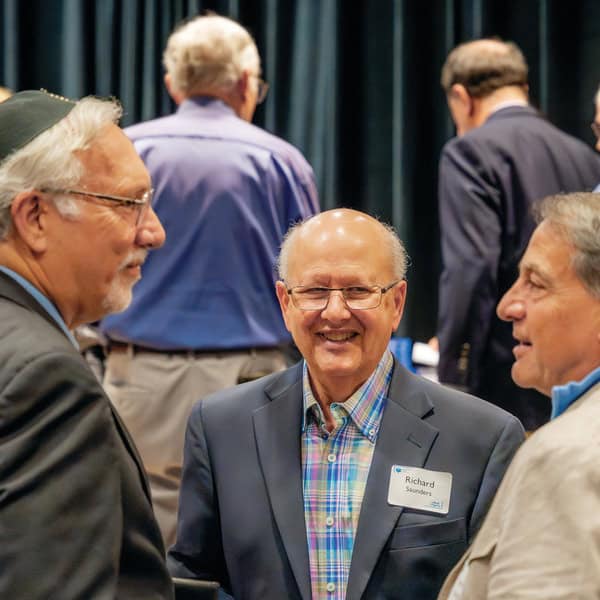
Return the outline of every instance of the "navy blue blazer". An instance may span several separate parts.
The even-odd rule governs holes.
[[[483,519],[508,464],[524,435],[518,419],[486,402],[417,377],[396,363],[368,478],[357,530],[347,589],[347,599],[434,599],[447,573],[464,552]],[[302,390],[302,368],[299,364],[285,371],[217,393],[196,404],[188,422],[176,544],[168,552],[168,567],[174,576],[217,580],[238,600],[311,600],[308,548],[304,516],[301,458]],[[451,472],[454,476],[448,515],[425,514],[387,504],[390,471],[394,463]]]
[[[439,177],[439,205],[443,267],[439,290],[438,331],[440,350],[439,376],[441,382],[462,385],[470,392],[494,403],[519,417],[527,429],[534,429],[549,418],[550,405],[547,399],[535,391],[518,388],[511,380],[513,338],[511,324],[500,321],[495,312],[498,301],[516,279],[519,262],[535,226],[530,210],[535,200],[560,192],[591,191],[600,179],[600,157],[588,146],[559,130],[540,116],[533,108],[516,106],[502,109],[492,114],[483,125],[447,142],[441,154]]]

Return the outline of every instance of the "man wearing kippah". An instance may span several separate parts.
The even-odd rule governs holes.
[[[163,245],[165,233],[150,205],[150,177],[129,141],[116,124],[122,112],[117,102],[85,98],[76,103],[43,91],[19,92],[0,106],[0,598],[36,600],[58,599],[172,599],[172,584],[164,564],[164,549],[153,513],[145,474],[131,439],[96,379],[79,352],[71,329],[126,307],[148,251]]]

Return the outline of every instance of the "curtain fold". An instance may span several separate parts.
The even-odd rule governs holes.
[[[44,88],[71,97],[93,94],[120,97],[125,109],[124,125],[170,113],[174,107],[163,86],[162,54],[168,35],[179,21],[207,10],[236,18],[254,34],[263,62],[263,73],[271,88],[266,102],[256,111],[255,122],[298,146],[314,167],[323,207],[347,206],[361,209],[393,223],[406,243],[413,265],[409,273],[409,302],[400,333],[424,340],[435,333],[437,284],[440,268],[437,210],[437,163],[441,147],[454,133],[439,82],[440,69],[449,50],[461,41],[491,34],[514,40],[522,49],[530,65],[531,101],[554,123],[591,145],[594,141],[588,125],[593,115],[592,101],[600,79],[600,2],[589,0],[567,3],[557,0],[432,0],[426,3],[409,0],[123,0],[1,0],[0,11],[0,83],[13,89]]]

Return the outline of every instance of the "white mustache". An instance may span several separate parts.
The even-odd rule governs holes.
[[[127,267],[133,263],[138,263],[141,265],[145,262],[148,252],[147,250],[136,250],[128,254],[121,263],[119,268],[123,269]]]

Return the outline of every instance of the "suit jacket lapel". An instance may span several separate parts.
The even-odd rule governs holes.
[[[420,467],[424,465],[432,445],[438,434],[438,430],[423,421],[423,417],[432,410],[433,406],[428,398],[415,384],[415,377],[397,364],[394,369],[387,402],[373,456],[359,518],[347,588],[346,600],[359,600],[363,594],[380,555],[400,516],[402,508],[388,505],[387,498],[390,474],[392,465],[396,464]]]
[[[308,550],[304,512],[301,460],[302,390],[301,364],[296,369],[287,372],[286,376],[277,379],[271,387],[264,390],[271,401],[256,411],[253,416],[258,455],[274,517],[302,598],[310,600],[311,596]]]

